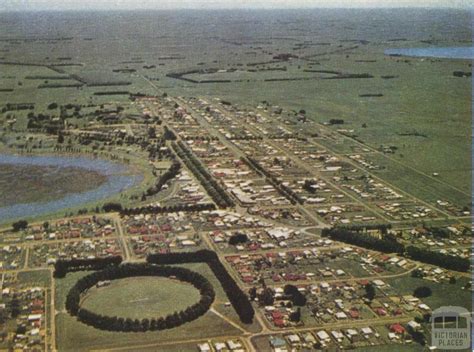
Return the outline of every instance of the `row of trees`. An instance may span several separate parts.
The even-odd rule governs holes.
[[[58,131],[64,129],[64,122],[61,118],[56,120],[54,116],[44,114],[40,113],[36,115],[31,111],[27,116],[28,121],[27,124],[27,129],[32,130],[38,131],[42,131],[48,134],[58,134]]]
[[[120,213],[122,216],[144,214],[158,214],[180,212],[199,212],[209,210],[215,210],[216,208],[214,204],[210,203],[202,203],[198,204],[182,204],[166,206],[156,206],[150,205],[141,207],[133,208],[127,208],[123,209]]]
[[[470,270],[471,263],[468,258],[463,258],[437,252],[432,251],[425,249],[413,246],[408,246],[406,249],[406,255],[411,258],[418,261],[442,267],[451,270],[466,272]]]
[[[102,208],[104,211],[105,212],[121,212],[123,208],[121,204],[122,203],[114,202],[106,202],[102,207]]]
[[[394,237],[387,235],[382,235],[381,238],[376,237],[367,233],[356,232],[343,228],[336,227],[331,229],[322,229],[322,237],[329,237],[334,240],[355,245],[357,246],[375,250],[387,253],[393,253],[402,254],[404,251],[404,245],[398,242]]]
[[[76,283],[69,292],[66,299],[66,309],[71,315],[76,316],[81,322],[99,329],[111,331],[130,332],[170,329],[191,321],[196,319],[207,312],[215,298],[215,293],[213,288],[209,281],[200,274],[184,268],[164,266],[158,266],[145,263],[139,264],[126,264],[119,266],[110,266],[103,270],[95,272],[80,279]],[[138,276],[149,276],[170,277],[190,283],[200,291],[201,297],[199,301],[183,310],[175,312],[164,317],[137,319],[133,320],[128,318],[101,315],[84,308],[80,307],[81,295],[90,288],[102,281],[106,281]]]
[[[112,256],[103,258],[84,259],[80,259],[60,260],[56,261],[55,266],[54,277],[59,278],[65,277],[66,274],[71,271],[90,270],[101,270],[108,267],[120,265],[123,260],[121,256]]]
[[[470,270],[471,263],[469,259],[445,254],[414,246],[406,246],[398,241],[395,236],[382,232],[387,230],[387,227],[380,228],[381,232],[381,236],[377,237],[364,232],[358,232],[350,230],[347,228],[334,227],[336,228],[322,230],[322,236],[329,237],[334,240],[355,245],[361,247],[388,253],[396,253],[421,262],[438,266],[451,270],[466,272]]]
[[[163,136],[165,140],[168,140],[175,141],[177,138],[174,132],[171,130],[166,126],[163,127],[164,131]]]
[[[150,160],[159,160],[168,159],[175,160],[175,156],[171,153],[170,149],[166,147],[166,142],[163,136],[158,138],[156,138],[156,142],[155,143],[151,143],[146,146],[146,151],[148,152],[148,156]]]
[[[6,103],[2,108],[0,111],[3,113],[11,111],[29,110],[33,110],[35,106],[34,103]]]
[[[223,265],[214,251],[208,250],[200,250],[196,252],[157,254],[152,254],[147,257],[147,262],[157,264],[172,264],[193,263],[206,262],[222,286],[229,300],[242,322],[248,324],[252,323],[255,312],[246,294],[241,289]]]
[[[183,142],[180,141],[172,144],[173,149],[178,156],[182,159],[188,168],[200,182],[207,192],[212,198],[217,205],[221,208],[233,207],[235,205],[232,199],[210,174],[202,164],[186,146]]]
[[[289,200],[293,204],[303,204],[304,200],[294,191],[290,188],[282,184],[282,182],[272,175],[266,170],[255,160],[252,158],[249,157],[240,159],[244,162],[257,173],[265,177],[268,182],[283,196]]]
[[[146,194],[146,196],[151,196],[156,194],[161,191],[162,187],[170,180],[176,177],[179,172],[181,168],[181,164],[177,161],[173,162],[169,169],[163,174],[162,174],[155,185],[147,189]]]
[[[359,233],[361,232],[365,232],[368,230],[379,230],[383,236],[388,233],[388,230],[392,228],[391,224],[382,223],[380,224],[354,224],[342,226],[339,226],[339,227],[350,231],[354,231]]]

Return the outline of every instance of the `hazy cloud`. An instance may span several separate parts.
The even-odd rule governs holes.
[[[93,9],[174,9],[178,8],[187,9],[194,8],[203,9],[246,8],[299,8],[322,7],[363,7],[367,8],[376,7],[442,7],[465,8],[472,8],[474,4],[474,0],[236,0],[137,0],[22,0],[0,0],[0,10],[70,10]]]

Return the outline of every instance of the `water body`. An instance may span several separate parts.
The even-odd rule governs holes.
[[[35,202],[9,205],[9,206],[0,207],[0,222],[21,218],[43,215],[101,200],[123,191],[139,183],[143,178],[141,175],[133,174],[126,166],[101,159],[95,159],[82,157],[40,156],[25,156],[6,154],[0,154],[0,166],[7,165],[52,166],[62,168],[78,168],[96,172],[101,174],[107,177],[106,181],[102,183],[99,187],[84,192],[68,194],[58,199],[44,202]]]
[[[463,59],[474,60],[474,47],[445,47],[441,48],[435,47],[430,47],[426,48],[411,48],[391,49],[385,50],[385,55],[395,55],[415,57],[430,57],[435,58],[458,59]]]

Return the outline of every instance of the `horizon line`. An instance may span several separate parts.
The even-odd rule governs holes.
[[[0,13],[53,12],[103,12],[107,11],[111,12],[128,11],[187,11],[239,11],[246,10],[271,11],[294,10],[389,10],[404,10],[408,9],[429,10],[457,10],[474,11],[474,4],[470,7],[458,6],[387,6],[368,7],[362,6],[336,7],[324,6],[281,7],[213,7],[186,7],[164,8],[149,7],[137,8],[68,8],[55,8],[39,9],[35,8],[31,9],[0,9]]]

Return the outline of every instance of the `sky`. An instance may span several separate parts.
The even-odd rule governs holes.
[[[207,9],[260,8],[264,9],[273,8],[368,8],[419,7],[438,7],[461,8],[474,8],[474,0],[0,0],[0,11],[27,11],[50,10],[88,10],[127,9]]]

